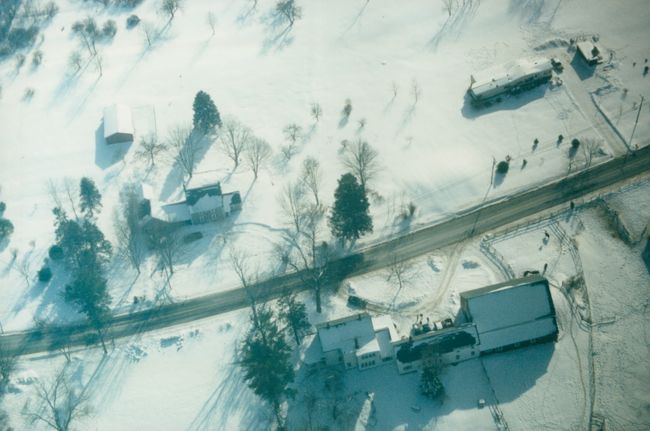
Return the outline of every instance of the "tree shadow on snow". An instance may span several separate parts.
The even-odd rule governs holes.
[[[184,173],[178,161],[175,160],[163,183],[163,185],[160,192],[159,199],[163,201],[167,200],[183,183],[184,179]],[[213,142],[213,136],[209,135],[205,135],[201,136],[198,132],[192,130],[191,134],[184,144],[183,148],[179,152],[187,151],[187,147],[190,145],[199,145],[195,156],[195,167],[202,161]],[[198,143],[194,140],[198,139]]]
[[[100,169],[104,170],[108,168],[123,159],[126,154],[133,143],[132,141],[123,143],[111,144],[106,143],[104,136],[104,125],[103,120],[95,131],[95,163]]]
[[[12,308],[12,314],[15,316],[23,310],[30,302],[39,301],[35,309],[33,315],[33,320],[51,323],[67,323],[73,320],[82,320],[83,316],[76,311],[73,307],[66,303],[63,297],[65,286],[69,281],[69,276],[62,263],[50,261],[48,264],[51,269],[53,274],[52,279],[48,282],[43,282],[36,280],[32,281],[31,285]]]
[[[252,391],[248,389],[239,365],[235,362],[220,365],[220,377],[218,385],[201,407],[188,427],[187,431],[227,430],[234,424],[228,421],[234,418],[240,419],[236,429],[245,430],[255,430],[262,429],[270,423],[270,414],[266,413],[269,409],[261,404]],[[234,344],[225,348],[236,351],[238,345]]]
[[[264,25],[266,34],[262,43],[261,54],[265,55],[272,51],[280,51],[287,47],[293,42],[294,38],[291,33],[293,26],[287,22],[283,15],[273,9],[261,18],[261,23]]]
[[[542,15],[546,0],[510,0],[510,3],[508,7],[508,13],[518,16],[528,23],[536,23]],[[558,1],[560,4],[561,0]]]
[[[454,36],[456,37],[460,36],[464,27],[475,15],[480,5],[480,0],[465,0],[462,5],[458,1],[451,15],[445,21],[441,27],[429,41],[427,45],[432,49],[436,50],[444,39]]]
[[[257,6],[256,1],[251,1],[249,5],[245,5],[242,7],[235,20],[236,23],[241,26],[244,26],[250,23],[251,19],[253,18],[257,11]]]

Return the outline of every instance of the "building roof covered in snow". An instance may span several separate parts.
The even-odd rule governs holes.
[[[218,209],[223,207],[223,200],[221,195],[215,195],[206,194],[197,199],[196,202],[190,205],[188,204],[190,214],[213,210]]]
[[[601,57],[600,51],[596,45],[590,41],[581,41],[576,44],[577,50],[589,64],[595,64],[602,60],[602,55]]]
[[[104,137],[107,143],[114,143],[132,141],[134,130],[130,108],[124,105],[116,104],[103,109],[103,123]]]
[[[446,354],[458,349],[475,345],[478,339],[478,335],[475,325],[471,324],[467,324],[457,327],[452,327],[439,330],[430,331],[424,334],[406,339],[399,343],[400,347],[397,354],[397,358],[402,362],[410,362],[420,360],[424,352],[428,349],[438,354]]]
[[[466,318],[474,323],[477,327],[481,344],[481,351],[489,350],[539,338],[557,333],[554,308],[548,282],[545,278],[538,275],[512,280],[478,289],[460,293],[461,308]]]
[[[345,317],[316,325],[317,330],[323,352],[339,349],[343,351],[349,351],[356,350],[372,341],[375,337],[375,331],[372,323],[372,319],[368,313],[360,313],[355,315]]]
[[[155,207],[152,206],[152,217],[171,223],[177,223],[191,221],[191,216],[188,205],[184,202],[180,202],[160,205]]]
[[[198,172],[194,173],[190,179],[185,183],[185,190],[194,190],[215,187],[220,186],[219,176],[218,172],[214,171],[205,171],[203,172]]]
[[[498,66],[492,67],[472,75],[472,83],[470,87],[471,94],[477,98],[486,98],[500,93],[515,85],[519,82],[529,77],[547,74],[550,78],[553,68],[549,59],[538,57],[540,58],[526,58],[512,61]]]

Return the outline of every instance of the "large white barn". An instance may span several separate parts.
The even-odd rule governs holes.
[[[460,293],[461,310],[465,319],[477,326],[479,341],[479,351],[483,354],[519,347],[524,345],[553,340],[557,338],[558,331],[553,304],[548,282],[545,278],[538,275],[512,280],[478,289]]]

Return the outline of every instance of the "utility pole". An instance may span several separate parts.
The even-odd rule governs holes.
[[[640,114],[643,104],[644,100],[644,96],[641,96],[641,100],[637,114],[635,122],[631,136],[629,142],[628,148],[632,145],[632,141],[638,122]]]

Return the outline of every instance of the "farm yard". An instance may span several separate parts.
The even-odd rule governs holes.
[[[56,12],[44,1],[13,0],[0,8],[7,16],[15,5],[14,27],[38,25],[31,43],[6,55],[0,42],[0,201],[6,204],[0,216],[13,224],[12,232],[0,241],[0,324],[4,333],[84,321],[88,315],[63,294],[76,278],[65,260],[54,260],[51,247],[61,241],[53,208],[62,208],[71,219],[91,219],[113,247],[103,263],[110,314],[140,311],[246,286],[242,267],[253,282],[308,268],[302,249],[311,245],[333,260],[455,217],[480,204],[505,201],[522,192],[634,152],[648,145],[650,112],[646,46],[642,42],[650,17],[646,2],[530,1],[412,1],[407,5],[386,0],[295,1],[294,16],[277,6],[278,1],[186,1],[169,10],[163,1],[107,1],[56,0]],[[604,421],[608,430],[644,429],[648,424],[647,342],[641,343],[647,331],[648,273],[640,256],[647,237],[648,179],[578,199],[575,211],[564,208],[400,262],[397,257],[383,269],[348,278],[337,291],[322,288],[322,304],[316,304],[312,292],[301,293],[311,326],[354,313],[348,297],[359,297],[372,314],[389,314],[404,335],[420,313],[436,321],[457,316],[462,292],[539,271],[550,281],[560,333],[557,343],[535,345],[446,367],[440,377],[447,393],[441,402],[433,402],[418,393],[419,374],[399,375],[390,362],[368,371],[348,370],[320,402],[312,400],[326,374],[315,377],[301,365],[302,348],[290,352],[298,393],[282,405],[289,429],[496,429],[583,428]],[[79,347],[20,357],[0,403],[13,429],[47,429],[26,411],[43,411],[39,390],[54,382],[61,368],[71,374],[89,409],[74,422],[79,429],[263,429],[276,427],[271,408],[245,386],[238,350],[250,326],[249,311],[243,309],[183,325],[109,341],[107,350]],[[562,65],[549,79],[522,92],[503,93],[483,106],[475,106],[467,90],[480,72],[523,58],[557,59]],[[347,242],[332,233],[330,221],[343,174],[353,172],[367,198],[372,229]],[[149,217],[169,222],[182,211],[185,217],[174,232],[174,247],[162,247],[167,234],[157,230],[158,248],[130,249],[123,247],[127,195],[149,204]],[[107,143],[107,132],[116,129],[104,108],[124,106],[131,120],[126,142]],[[196,101],[201,91],[218,111],[219,121],[198,130]],[[576,41],[590,41],[599,47],[602,62],[590,67],[576,52]],[[89,212],[78,192],[81,178],[89,179],[102,201]],[[74,24],[91,18],[99,25],[100,34]],[[630,237],[622,236],[613,214],[622,217]],[[359,171],[358,155],[365,150],[369,168]],[[315,202],[318,213],[297,213]],[[48,281],[38,281],[45,267],[52,272]],[[200,177],[210,181],[193,190]]]

